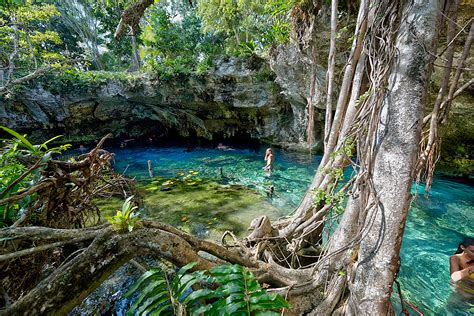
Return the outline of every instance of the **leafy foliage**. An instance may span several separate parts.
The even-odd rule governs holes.
[[[339,191],[334,194],[333,193],[326,190],[319,189],[314,192],[314,205],[318,205],[322,203],[325,205],[331,205],[333,210],[338,214],[342,214],[344,210],[345,204],[345,199],[346,197],[344,193],[345,192]]]
[[[173,315],[175,310],[184,307],[186,298],[186,303],[191,303],[200,298],[195,298],[186,297],[190,288],[196,284],[198,284],[203,276],[203,272],[185,273],[197,264],[193,261],[179,270],[170,281],[164,270],[158,269],[153,269],[144,273],[124,296],[129,297],[138,292],[138,294],[126,315],[132,315],[135,313],[139,315],[146,313],[152,312],[157,315],[164,314],[169,314]]]
[[[10,83],[17,79],[25,76],[30,73],[43,67],[57,67],[64,61],[64,57],[58,52],[57,48],[62,42],[57,32],[48,29],[48,24],[50,20],[58,16],[59,13],[54,5],[48,4],[37,4],[33,1],[4,1],[0,3],[0,63],[6,66],[7,71],[2,72],[2,75],[0,87]]]
[[[13,65],[14,75],[4,72],[4,77],[21,78],[38,69],[42,70],[38,76],[48,76],[43,81],[53,92],[64,91],[65,87],[73,90],[77,87],[85,89],[90,82],[82,73],[94,70],[123,71],[127,69],[134,71],[142,64],[144,70],[153,70],[160,79],[170,79],[179,74],[204,73],[213,66],[213,61],[220,56],[234,55],[247,57],[265,53],[272,44],[288,41],[290,31],[289,14],[294,1],[273,0],[269,1],[243,0],[235,2],[208,0],[198,2],[196,7],[189,6],[187,2],[167,1],[158,1],[147,10],[139,29],[118,41],[113,36],[123,10],[136,2],[132,0],[46,0],[42,1],[20,0],[0,3],[0,61],[4,65]],[[16,82],[14,87],[24,87]],[[19,91],[9,87],[11,92]]]
[[[81,0],[63,0],[57,2],[57,7],[61,14],[60,21],[61,19],[62,24],[61,26],[71,33],[75,35],[77,45],[83,48],[84,53],[81,57],[93,64],[96,70],[102,70],[104,67],[100,54],[99,49],[104,40],[102,35],[104,34],[101,23],[92,13],[89,6]]]
[[[207,315],[214,315],[218,314],[231,315],[279,315],[279,313],[271,311],[288,308],[289,304],[280,296],[275,293],[269,294],[266,290],[262,289],[260,285],[248,269],[239,265],[225,265],[212,268],[210,271],[211,276],[208,281],[219,284],[218,288],[209,295],[213,298],[218,298],[218,300],[208,305],[200,307],[193,313],[198,314],[203,313]]]
[[[53,153],[60,153],[68,149],[71,145],[69,144],[61,145],[57,147],[49,148],[48,144],[52,142],[63,136],[59,135],[54,137],[46,141],[39,145],[32,145],[32,143],[26,139],[26,137],[4,126],[0,126],[0,128],[14,137],[18,140],[18,145],[26,149],[28,155],[39,156],[43,155],[43,161],[45,156],[49,159]]]
[[[78,69],[71,67],[64,67],[62,71],[60,72],[49,74],[40,79],[41,82],[50,86],[49,91],[55,94],[70,93],[72,91],[77,92],[90,91],[99,87],[111,81],[115,81],[127,83],[133,83],[138,82],[138,78],[135,74],[122,72],[91,71],[78,70]]]
[[[52,154],[62,152],[71,146],[69,144],[61,145],[57,147],[48,147],[50,143],[62,136],[53,137],[39,145],[34,145],[24,136],[4,126],[0,126],[0,129],[12,136],[14,139],[4,139],[1,150],[0,161],[0,192],[3,198],[7,198],[12,195],[29,187],[39,180],[41,168],[34,170],[19,180],[27,170],[24,164],[17,158],[27,156],[36,158],[39,165],[43,164],[52,158]],[[5,204],[0,205],[0,227],[11,224],[17,214],[26,208],[34,196],[29,195],[15,203]]]
[[[113,225],[116,230],[123,231],[127,231],[131,232],[135,227],[135,223],[139,220],[138,215],[135,211],[139,208],[131,203],[134,196],[129,196],[125,201],[122,206],[122,210],[117,212],[115,216],[106,217],[107,220]]]
[[[176,314],[177,310],[186,311],[193,315],[280,315],[277,311],[290,306],[283,298],[275,293],[270,294],[262,288],[253,275],[247,268],[237,265],[224,265],[215,267],[209,270],[190,273],[185,273],[196,265],[196,263],[190,263],[179,270],[170,281],[165,273],[160,270],[151,270],[145,273],[126,294],[127,298],[138,292],[138,294],[129,310],[128,315],[147,313],[152,313],[156,315],[165,314]],[[203,285],[219,285],[215,290]],[[194,290],[190,288],[202,285],[199,289]]]
[[[204,72],[212,63],[212,59],[217,55],[223,52],[222,48],[223,42],[219,36],[215,36],[210,33],[203,33],[201,30],[201,21],[192,8],[185,13],[179,14],[174,16],[164,8],[158,7],[150,8],[146,16],[148,24],[144,28],[141,38],[143,45],[141,49],[141,56],[147,66],[159,73],[161,78],[166,78],[178,73],[188,74],[194,71]]]
[[[225,1],[215,0],[204,0],[198,2],[198,7],[199,13],[204,22],[205,30],[225,35],[226,39],[226,53],[234,55],[239,55],[248,56],[254,54],[262,54],[270,45],[288,41],[291,27],[289,20],[289,14],[294,1],[272,0],[267,1],[253,0]]]

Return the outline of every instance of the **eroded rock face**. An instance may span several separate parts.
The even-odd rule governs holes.
[[[205,75],[184,76],[165,81],[153,78],[145,73],[133,81],[124,81],[113,79],[99,85],[78,91],[65,91],[60,94],[52,94],[46,85],[23,91],[12,100],[0,101],[0,123],[18,131],[30,134],[34,138],[43,138],[63,133],[67,141],[84,141],[97,139],[108,133],[112,133],[116,137],[134,137],[153,134],[157,137],[190,136],[211,139],[229,138],[237,135],[261,139],[285,147],[301,147],[305,135],[304,107],[284,96],[278,83],[274,83],[274,75],[263,61],[243,61],[232,58],[217,62],[216,69]]]
[[[307,107],[309,95],[311,75],[311,61],[305,53],[300,51],[294,43],[290,42],[276,47],[272,52],[270,60],[270,66],[272,70],[276,75],[275,81],[281,88],[281,92],[290,105],[294,118],[291,129],[296,130],[301,128],[301,126],[307,126]],[[324,120],[325,98],[325,69],[318,65],[317,68],[314,95],[312,101],[312,105],[315,109],[315,128],[316,126],[315,136],[318,143],[322,137],[322,127]],[[297,143],[301,144],[305,143],[305,133],[298,135],[301,137]]]

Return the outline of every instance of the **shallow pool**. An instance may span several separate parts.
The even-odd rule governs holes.
[[[449,284],[449,257],[456,249],[463,236],[474,235],[473,225],[474,221],[474,186],[436,177],[430,196],[425,197],[422,185],[416,189],[420,194],[413,203],[408,219],[401,252],[401,266],[399,279],[404,297],[426,315],[446,315],[445,306],[451,291]],[[265,201],[272,205],[270,217],[275,218],[288,214],[295,209],[309,184],[321,157],[275,150],[275,169],[270,176],[262,170],[264,163],[263,159],[265,148],[222,150],[203,148],[190,149],[179,147],[160,148],[156,147],[134,147],[132,148],[108,148],[115,153],[115,170],[137,178],[141,182],[150,181],[147,164],[149,159],[152,164],[154,176],[172,177],[181,172],[197,171],[202,178],[225,179],[227,183],[244,185],[253,189],[264,198],[270,185],[275,187],[274,197]],[[265,213],[265,209],[255,208],[241,213],[235,212],[235,221],[248,224],[255,216]],[[456,315],[473,315],[470,311],[458,311]]]

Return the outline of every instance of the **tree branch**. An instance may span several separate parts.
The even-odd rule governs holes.
[[[42,281],[31,291],[6,309],[0,311],[0,315],[22,315],[67,314],[73,307],[77,305],[119,267],[136,256],[150,255],[165,259],[178,266],[182,266],[193,261],[198,262],[194,270],[210,269],[215,263],[201,257],[197,253],[187,241],[177,235],[162,230],[150,228],[137,229],[129,233],[122,233],[114,231],[110,227],[103,230],[83,252],[56,270],[52,274]]]
[[[7,82],[4,86],[0,87],[0,95],[2,95],[8,92],[9,88],[15,85],[20,84],[24,82],[29,81],[36,78],[41,76],[51,68],[50,66],[44,66],[35,70],[34,72],[14,80],[8,81]]]
[[[92,234],[88,234],[78,238],[67,240],[62,241],[35,247],[30,248],[15,252],[2,255],[0,255],[0,262],[29,255],[40,252],[59,247],[67,244],[71,244],[78,243],[84,241],[93,239],[96,236]]]
[[[122,13],[121,18],[115,32],[114,36],[116,39],[120,39],[125,31],[127,24],[131,27],[135,35],[138,28],[140,20],[144,14],[145,10],[154,3],[154,0],[140,0],[140,1],[128,8]]]

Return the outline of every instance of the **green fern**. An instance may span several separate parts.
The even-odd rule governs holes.
[[[145,315],[153,312],[153,315],[174,315],[179,314],[178,310],[186,309],[184,301],[186,299],[186,304],[193,304],[197,298],[195,299],[187,297],[188,289],[200,282],[203,277],[204,272],[185,273],[198,263],[192,262],[181,268],[170,281],[167,275],[163,270],[153,269],[144,273],[137,281],[134,285],[125,295],[125,297],[131,297],[134,293],[138,293],[126,315]]]
[[[221,315],[225,316],[248,315],[262,316],[279,315],[277,311],[290,306],[284,298],[274,293],[270,294],[260,286],[250,271],[244,267],[237,265],[224,265],[215,267],[208,271],[185,273],[190,269],[197,263],[190,263],[179,270],[170,282],[162,270],[150,270],[143,275],[127,293],[125,297],[130,297],[135,293],[139,293],[126,315],[142,314],[165,315],[179,315],[188,313],[192,315]],[[189,289],[199,283],[218,285],[217,290],[204,287],[193,291]]]
[[[208,281],[219,284],[217,290],[213,292],[213,297],[218,297],[219,299],[211,304],[200,307],[192,311],[192,315],[230,315],[234,316],[241,315],[268,315],[281,315],[277,312],[283,308],[289,308],[288,302],[282,297],[274,293],[270,294],[262,288],[251,272],[246,268],[239,265],[225,265],[212,268],[210,271],[211,276]]]

